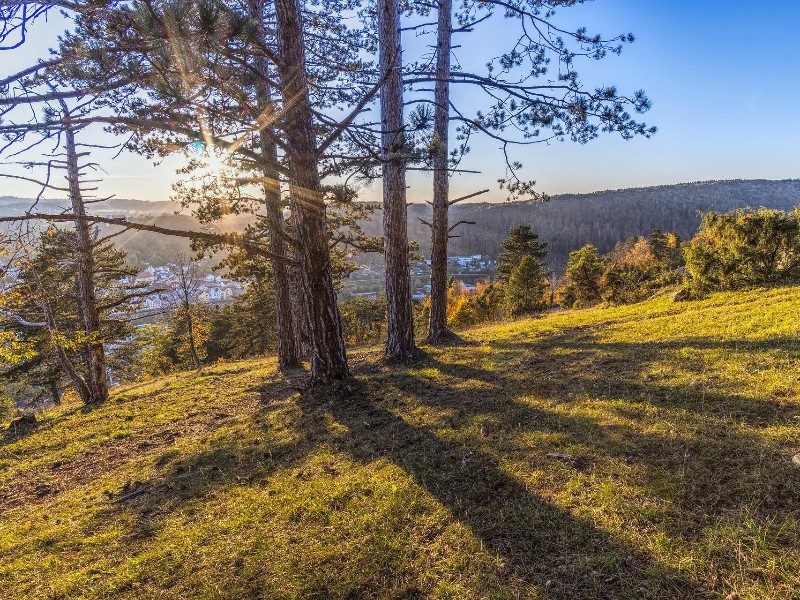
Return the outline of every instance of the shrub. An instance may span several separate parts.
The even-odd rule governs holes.
[[[687,270],[691,277],[692,286],[698,291],[729,290],[784,281],[790,281],[800,279],[800,212],[797,208],[788,214],[782,211],[762,208],[756,211],[740,210],[722,214],[711,212],[704,215],[699,232],[684,249]]]
[[[566,280],[562,287],[561,296],[562,302],[569,306],[587,307],[600,302],[602,297],[601,281],[604,269],[604,263],[597,250],[593,245],[587,244],[580,249],[570,253],[565,273]]]
[[[650,296],[658,289],[678,282],[681,277],[682,255],[678,237],[674,234],[666,233],[656,230],[648,237],[633,237],[624,244],[619,245],[608,255],[604,272],[601,281],[602,298],[608,302],[615,304],[624,304],[642,301]]]
[[[501,283],[491,283],[485,282],[477,284],[475,292],[471,302],[478,323],[501,320],[505,315],[505,290]]]
[[[348,344],[360,344],[379,341],[382,337],[387,307],[385,294],[375,298],[371,298],[364,296],[354,296],[345,300],[340,303],[340,310],[345,338]]]

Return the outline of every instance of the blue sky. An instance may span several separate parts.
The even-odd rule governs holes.
[[[638,39],[620,55],[584,66],[585,81],[617,84],[622,91],[646,90],[654,105],[645,120],[659,127],[659,132],[650,140],[623,141],[611,135],[582,146],[567,142],[525,148],[518,151],[528,177],[536,179],[541,190],[549,193],[578,192],[713,179],[748,178],[800,178],[800,46],[797,41],[797,26],[800,21],[800,3],[787,0],[757,3],[732,0],[716,1],[601,0],[559,12],[571,26],[586,24],[590,30],[608,33],[633,32]],[[487,176],[494,143],[473,146]],[[461,176],[454,186],[465,190],[478,184],[477,176]],[[492,199],[500,199],[501,194],[493,191]],[[464,185],[475,177],[473,185]]]
[[[800,178],[800,119],[796,113],[800,97],[800,45],[797,41],[797,25],[800,21],[800,2],[785,0],[757,3],[732,0],[724,1],[600,0],[558,12],[558,22],[571,29],[581,25],[607,35],[632,31],[638,39],[618,56],[580,65],[584,81],[591,84],[615,84],[625,93],[644,88],[654,105],[644,119],[660,128],[655,138],[626,141],[610,135],[583,146],[568,142],[517,148],[514,155],[525,165],[523,176],[537,180],[539,190],[548,193],[578,192],[713,179],[750,178]],[[138,157],[124,156],[104,165],[107,173],[101,192],[121,197],[157,200],[168,199],[178,160],[169,160],[159,167]],[[456,196],[487,187],[493,191],[479,199],[501,201],[506,196],[497,189],[496,179],[503,174],[503,163],[495,141],[475,139],[463,166],[482,173],[455,175],[451,191]],[[478,60],[478,54],[469,49],[491,47],[507,33],[508,24],[498,20],[473,37],[462,36],[463,47],[456,51],[463,61]],[[411,174],[409,200],[420,201],[430,198],[430,175]],[[3,58],[9,70],[28,62],[33,47]],[[4,182],[3,194],[33,195],[36,190]],[[454,101],[470,106],[474,92],[465,88],[454,92]],[[40,45],[52,35],[55,25],[39,30]],[[375,185],[363,193],[366,199],[377,199],[380,187]],[[407,35],[406,44],[411,50],[417,41]]]

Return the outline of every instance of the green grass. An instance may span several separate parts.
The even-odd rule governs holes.
[[[800,598],[800,470],[790,460],[800,449],[800,288],[784,288],[714,296],[702,301],[676,304],[664,297],[634,306],[570,311],[465,332],[463,346],[426,349],[427,355],[411,365],[384,365],[376,348],[352,351],[353,380],[301,395],[270,360],[231,363],[118,389],[107,404],[88,413],[73,405],[43,415],[36,429],[0,437],[0,597],[22,598],[722,598],[736,591],[740,598]],[[547,456],[554,452],[573,456],[572,461]]]

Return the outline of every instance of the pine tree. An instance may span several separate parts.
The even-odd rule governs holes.
[[[603,275],[604,265],[596,247],[588,244],[578,250],[571,252],[565,271],[565,276],[569,279],[567,294],[573,298],[575,305],[582,307],[590,306],[600,301],[602,293],[601,286],[601,279]]]
[[[545,292],[547,288],[546,277],[546,272],[539,260],[530,254],[525,254],[512,270],[504,286],[508,312],[515,316],[531,312],[543,308],[545,304]]]
[[[435,342],[445,337],[448,332],[447,305],[447,247],[448,235],[449,183],[450,177],[449,168],[450,69],[452,25],[452,0],[439,0],[438,5],[437,43],[436,50],[436,80],[434,94],[434,112],[433,203],[433,217],[431,223],[431,280],[430,313],[427,338],[429,342]]]
[[[85,327],[79,265],[80,245],[76,232],[51,227],[40,236],[38,245],[21,263],[18,279],[14,285],[7,286],[0,295],[4,330],[13,332],[16,342],[23,351],[18,353],[18,361],[6,361],[8,368],[1,376],[16,380],[23,377],[30,383],[47,389],[55,402],[60,396],[60,389],[67,383],[75,389],[84,403],[91,404],[98,401],[89,383],[92,376],[97,377],[92,348],[121,341],[131,333],[129,316],[143,293],[122,282],[137,271],[125,263],[125,255],[116,249],[110,241],[92,244],[93,287],[99,324],[99,330],[87,332]],[[107,390],[108,371],[104,368],[101,381]]]
[[[521,262],[524,257],[531,257],[545,273],[544,267],[541,267],[541,261],[548,255],[546,243],[539,242],[537,234],[527,225],[519,225],[509,230],[509,237],[501,243],[504,250],[499,256],[496,270],[500,281],[507,282],[513,271]]]
[[[399,0],[378,0],[379,51],[381,73],[387,78],[380,91],[381,123],[381,162],[382,166],[385,274],[387,303],[387,339],[385,349],[386,356],[391,359],[409,359],[415,351],[412,302],[410,284],[406,197],[406,166],[409,151],[403,118],[402,56]]]

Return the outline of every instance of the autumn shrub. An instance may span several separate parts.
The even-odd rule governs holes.
[[[671,285],[680,281],[681,277],[682,256],[678,237],[674,234],[666,234],[655,230],[649,237],[633,237],[625,243],[619,245],[607,256],[605,269],[601,279],[602,298],[611,304],[624,304],[642,301],[664,286]]]
[[[448,289],[447,302],[447,310],[448,326],[454,329],[461,329],[489,322],[495,322],[507,317],[507,309],[503,284],[496,282],[478,282],[474,289],[467,289],[461,281],[451,278]],[[427,324],[430,301],[429,297],[420,302],[415,312],[415,322],[418,327],[424,328]]]

